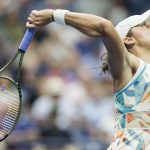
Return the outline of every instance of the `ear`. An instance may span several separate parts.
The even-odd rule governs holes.
[[[133,37],[127,37],[124,39],[124,43],[127,49],[128,49],[132,48],[135,44],[136,41],[135,40]]]

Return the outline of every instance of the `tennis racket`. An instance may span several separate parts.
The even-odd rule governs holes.
[[[21,112],[22,102],[21,85],[20,87],[21,79],[21,68],[24,55],[36,31],[34,30],[36,29],[27,29],[25,34],[18,49],[18,51],[12,59],[1,69],[0,70],[0,141],[4,140],[12,131],[15,127],[18,120]],[[17,78],[15,80],[9,75],[7,69],[8,71],[9,66],[15,61],[17,61],[17,73],[15,78]]]

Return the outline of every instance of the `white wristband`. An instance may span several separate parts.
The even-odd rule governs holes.
[[[54,14],[54,20],[57,24],[66,25],[65,18],[65,13],[70,11],[67,10],[57,9],[55,10],[53,16]]]

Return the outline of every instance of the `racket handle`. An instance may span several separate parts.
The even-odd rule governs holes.
[[[23,38],[19,47],[19,51],[23,52],[24,53],[25,53],[28,47],[32,40],[32,38],[33,38],[36,31],[36,29],[30,28],[29,27],[26,31],[26,32]]]

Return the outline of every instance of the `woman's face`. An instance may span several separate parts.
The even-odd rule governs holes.
[[[132,28],[131,30],[132,34],[132,37],[136,40],[136,44],[140,45],[138,46],[142,46],[142,47],[150,50],[150,23],[146,22],[143,23],[137,26]]]

